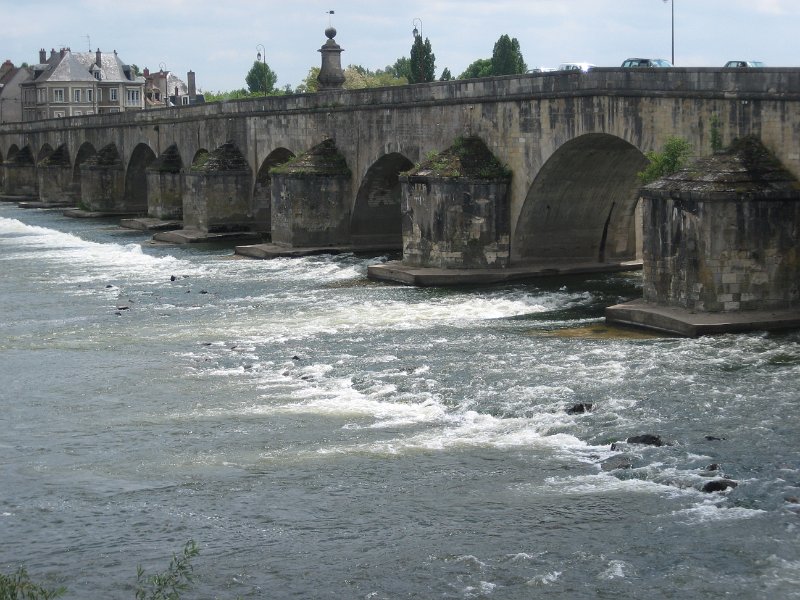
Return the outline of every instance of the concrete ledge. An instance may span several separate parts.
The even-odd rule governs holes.
[[[20,202],[18,207],[28,209],[63,209],[68,208],[70,209],[74,207],[74,202],[51,202],[32,201],[28,202]]]
[[[390,252],[397,252],[401,249],[394,245],[390,246],[384,245],[342,246],[308,247],[291,247],[268,243],[235,247],[235,254],[251,258],[262,259],[285,257],[298,257],[325,254],[334,254],[351,253],[356,254],[363,253],[372,254]]]
[[[118,213],[98,211],[89,211],[78,208],[65,210],[63,213],[64,216],[72,218],[118,218],[134,216],[130,213]]]
[[[649,304],[640,299],[631,302],[606,308],[605,313],[607,323],[644,328],[686,337],[696,337],[701,335],[794,329],[800,329],[800,307],[794,309],[728,312],[692,312],[686,309]]]
[[[487,285],[536,278],[566,275],[640,270],[643,264],[639,261],[612,263],[561,263],[528,265],[503,269],[450,269],[415,267],[407,266],[397,260],[379,265],[368,266],[368,277],[373,280],[388,281],[410,285],[423,286]]]
[[[38,200],[38,195],[0,195],[0,201],[5,202],[32,202]]]
[[[177,230],[183,228],[183,222],[180,220],[163,220],[155,218],[126,218],[120,220],[120,227],[131,229],[146,231],[154,231]]]
[[[152,239],[155,241],[176,244],[207,243],[229,243],[260,240],[262,237],[260,233],[248,231],[229,232],[211,233],[196,229],[187,228],[156,233]]]

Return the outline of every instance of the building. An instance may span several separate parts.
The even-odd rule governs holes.
[[[192,70],[187,73],[187,83],[182,80],[170,71],[161,69],[157,72],[150,72],[148,68],[144,68],[143,74],[145,81],[145,108],[159,108],[190,105],[204,103],[204,95],[196,93],[195,74]]]
[[[95,52],[73,52],[67,47],[59,51],[51,50],[49,58],[43,48],[39,52],[39,63],[31,67],[32,79],[21,84],[22,92],[22,120],[27,121],[92,114],[112,113],[144,109],[144,77],[135,74],[131,67],[120,60],[116,52],[103,54],[99,49]]]
[[[20,85],[31,77],[31,71],[26,67],[16,67],[7,59],[0,67],[0,123],[17,122],[22,120],[21,90]]]

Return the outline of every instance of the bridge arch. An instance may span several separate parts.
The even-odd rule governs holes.
[[[273,150],[263,161],[256,174],[253,191],[253,210],[254,218],[263,226],[265,231],[271,232],[271,208],[272,204],[271,193],[271,179],[270,170],[274,167],[283,164],[295,157],[295,154],[286,148],[280,147]]]
[[[15,144],[11,144],[11,145],[8,150],[7,155],[7,160],[10,162],[19,151],[19,147]]]
[[[36,163],[39,163],[53,153],[53,147],[48,143],[44,143],[40,148],[37,157]]]
[[[140,143],[134,148],[127,166],[125,180],[124,202],[126,207],[138,210],[146,210],[148,205],[146,169],[157,158],[154,152],[146,143]]]
[[[603,133],[592,133],[579,136],[561,145],[539,170],[527,194],[513,234],[511,248],[513,264],[523,264],[532,260],[560,262],[598,262],[631,260],[636,257],[635,213],[640,185],[637,175],[647,164],[645,156],[636,146],[616,136]]]
[[[96,154],[96,149],[90,142],[84,142],[79,148],[76,154],[72,177],[73,183],[79,187],[81,180],[81,165],[87,160]]]
[[[377,245],[402,247],[401,204],[401,186],[399,182],[400,173],[412,169],[413,163],[401,153],[394,152],[382,156],[368,168],[360,184],[351,215],[351,238],[355,246]]]

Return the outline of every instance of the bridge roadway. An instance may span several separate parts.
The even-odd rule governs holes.
[[[0,164],[10,167],[15,156],[27,147],[37,164],[61,146],[72,170],[72,186],[80,186],[81,164],[112,143],[119,155],[125,174],[117,205],[118,213],[148,210],[146,167],[168,150],[176,154],[184,174],[198,157],[229,142],[240,152],[250,169],[252,214],[273,166],[332,138],[353,177],[344,203],[349,209],[351,239],[355,244],[390,238],[401,247],[399,174],[463,136],[478,136],[513,173],[508,201],[511,265],[545,261],[589,262],[633,259],[636,251],[634,216],[639,185],[636,174],[646,165],[645,152],[659,150],[670,135],[688,139],[696,155],[710,154],[714,129],[726,144],[736,137],[755,133],[795,175],[800,175],[800,68],[772,68],[745,70],[697,68],[645,69],[598,68],[588,73],[552,73],[432,83],[398,87],[272,97],[149,111],[65,118],[0,126]]]

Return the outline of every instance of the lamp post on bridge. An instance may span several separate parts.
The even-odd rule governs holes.
[[[672,49],[671,60],[673,66],[675,66],[675,30],[674,7],[674,0],[662,0],[665,2],[670,2],[671,6],[671,45]]]
[[[412,46],[410,68],[412,72],[414,80],[412,83],[418,83],[422,81],[422,73],[423,69],[422,64],[422,22],[420,18],[414,18],[412,21],[413,27],[412,34],[414,39],[414,43]]]
[[[258,61],[262,62],[263,66],[262,73],[264,80],[264,95],[266,98],[267,92],[267,81],[266,58],[265,47],[261,44],[257,44],[256,48],[258,52],[257,57]]]

